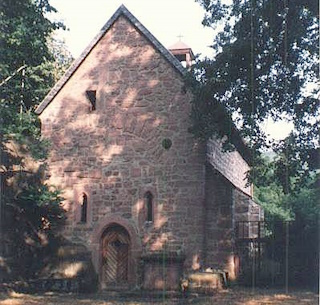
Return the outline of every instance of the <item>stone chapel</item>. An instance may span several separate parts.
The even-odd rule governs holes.
[[[167,49],[122,5],[36,109],[41,121],[42,136],[51,141],[51,149],[48,161],[48,181],[62,190],[67,218],[63,233],[64,237],[73,243],[85,247],[89,254],[102,289],[111,286],[135,287],[139,285],[146,289],[177,289],[182,273],[209,267],[227,270],[230,278],[236,278],[238,262],[234,244],[235,223],[239,220],[259,220],[261,209],[253,202],[251,186],[246,185],[246,173],[249,169],[246,148],[239,136],[235,142],[236,152],[222,152],[220,142],[214,139],[202,144],[187,131],[190,126],[191,94],[185,87],[184,80],[186,69],[180,62],[184,61],[189,67],[194,57],[191,49],[181,42]]]

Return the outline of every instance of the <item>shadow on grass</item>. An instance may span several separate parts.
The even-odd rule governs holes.
[[[45,304],[56,305],[60,304],[65,305],[145,305],[157,304],[176,305],[188,304],[209,305],[213,304],[226,305],[262,305],[273,304],[290,305],[294,304],[305,305],[315,305],[319,303],[319,295],[313,292],[307,291],[294,291],[287,294],[281,291],[261,289],[254,290],[238,288],[221,291],[211,296],[205,296],[195,295],[188,298],[182,298],[177,295],[167,296],[155,295],[144,293],[134,296],[125,296],[120,293],[110,293],[104,292],[102,293],[82,295],[78,294],[68,294],[48,293],[39,295],[21,294],[13,292],[0,294],[0,305],[40,305]]]

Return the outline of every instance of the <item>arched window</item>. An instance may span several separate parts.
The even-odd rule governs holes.
[[[80,221],[83,223],[86,223],[87,221],[87,215],[88,203],[88,199],[86,194],[84,193],[83,192],[81,207],[81,217]]]
[[[144,197],[145,201],[146,217],[146,221],[149,222],[153,222],[153,197],[152,193],[148,191],[149,192],[146,192]]]

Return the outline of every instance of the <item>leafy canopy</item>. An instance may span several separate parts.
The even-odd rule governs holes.
[[[3,171],[1,179],[1,198],[0,207],[3,213],[0,220],[2,228],[15,228],[2,232],[7,244],[13,264],[19,264],[19,269],[13,266],[14,270],[19,270],[19,276],[33,276],[43,262],[42,256],[53,238],[54,232],[64,220],[64,212],[60,204],[63,199],[58,191],[44,183],[45,175],[45,164],[36,160],[44,161],[46,157],[47,142],[41,139],[39,121],[33,110],[44,97],[64,68],[65,61],[61,62],[56,62],[57,50],[53,50],[57,43],[52,37],[53,31],[64,25],[52,22],[46,17],[48,12],[55,12],[54,8],[49,4],[48,0],[1,0],[0,5],[0,131],[0,161]]]
[[[51,12],[57,12],[50,4],[48,0],[2,0],[0,4],[0,44],[1,48],[0,57],[0,78],[1,82],[0,101],[0,137],[5,140],[9,137],[13,137],[21,143],[26,142],[34,156],[38,158],[44,158],[47,143],[40,138],[40,126],[37,118],[32,111],[41,101],[60,76],[65,68],[71,61],[71,55],[63,49],[57,61],[58,53],[57,47],[64,46],[53,35],[54,29],[65,28],[63,24],[50,21],[46,16]]]
[[[319,27],[318,2],[313,0],[235,0],[231,1],[211,0],[197,0],[206,11],[203,24],[216,29],[222,25],[223,29],[214,37],[212,46],[215,52],[215,58],[199,61],[194,69],[195,80],[194,87],[195,97],[192,116],[194,123],[192,130],[196,136],[206,139],[211,137],[216,131],[221,121],[221,104],[226,110],[226,116],[234,121],[244,139],[252,150],[252,161],[259,155],[258,150],[271,148],[285,154],[288,147],[292,145],[290,155],[297,161],[290,167],[282,163],[291,174],[302,176],[314,161],[312,157],[317,146],[319,117],[319,87],[314,85],[318,83],[319,67],[319,55],[318,51]],[[290,120],[294,125],[294,129],[287,140],[282,142],[269,141],[263,129],[263,123],[270,118],[275,121]],[[231,130],[223,126],[218,128],[218,133],[228,135]]]
[[[54,80],[51,72],[53,59],[52,54],[48,47],[47,41],[54,30],[64,25],[58,23],[54,23],[46,18],[46,13],[57,11],[49,4],[48,0],[3,0],[0,4],[0,10],[1,14],[0,23],[0,44],[1,48],[0,57],[0,79],[2,80],[11,75],[18,69],[25,65],[26,69],[11,79],[1,87],[1,99],[5,99],[10,107],[20,108],[21,102],[23,107],[28,108],[40,102],[44,96],[52,85]]]

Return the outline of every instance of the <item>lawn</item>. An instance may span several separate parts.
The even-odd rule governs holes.
[[[259,289],[254,290],[241,288],[235,288],[218,292],[212,296],[193,296],[186,298],[168,297],[164,299],[160,296],[154,297],[151,295],[145,295],[132,297],[124,297],[118,294],[111,295],[106,292],[88,295],[78,294],[65,294],[51,293],[30,295],[13,292],[0,294],[0,305],[77,305],[149,305],[153,304],[164,305],[180,305],[184,304],[207,305],[211,304],[226,305],[261,305],[274,304],[289,305],[293,304],[306,305],[319,305],[319,295],[313,292],[303,291],[292,291],[286,294],[282,291]]]

